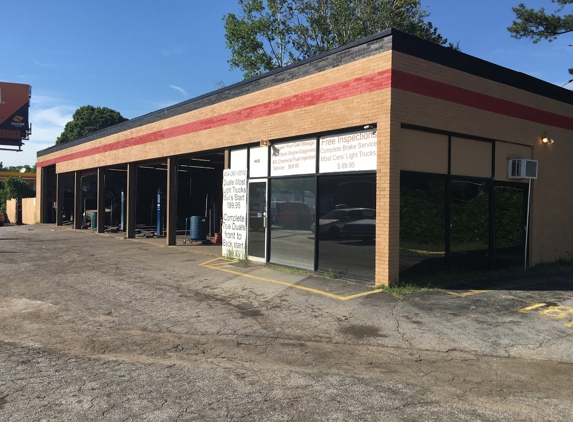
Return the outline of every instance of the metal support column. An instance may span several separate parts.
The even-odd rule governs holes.
[[[136,215],[135,211],[136,193],[136,165],[133,163],[129,163],[127,166],[127,183],[126,204],[127,202],[126,210],[127,208],[126,217],[126,234],[127,238],[135,238],[135,231]]]
[[[62,174],[56,174],[56,205],[57,203],[56,212],[56,226],[63,226],[63,205],[64,199],[63,178]]]
[[[166,230],[167,234],[167,245],[176,245],[176,234],[177,226],[176,222],[177,214],[177,163],[178,159],[170,157],[167,160],[167,183],[166,202],[167,224]]]
[[[105,207],[106,192],[105,181],[105,169],[101,168],[98,168],[97,173],[97,229],[97,233],[104,233],[105,225],[105,214],[106,216]]]
[[[73,229],[81,229],[82,221],[83,220],[82,215],[83,210],[82,203],[81,180],[81,173],[78,171],[74,171],[74,212],[73,217],[74,215]]]
[[[47,209],[48,206],[47,183],[47,173],[46,167],[39,168],[40,174],[40,185],[37,189],[39,188],[40,194],[40,208],[39,206],[40,214],[40,223],[45,223],[48,221],[46,208]]]

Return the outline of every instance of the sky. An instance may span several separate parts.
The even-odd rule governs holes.
[[[76,109],[85,105],[108,107],[131,119],[213,91],[223,84],[227,86],[242,80],[242,72],[229,69],[230,53],[225,44],[223,16],[228,13],[241,13],[237,0],[165,0],[161,1],[139,0],[135,2],[112,0],[85,1],[57,0],[27,0],[18,3],[10,18],[2,19],[2,31],[5,42],[0,57],[0,81],[29,84],[32,88],[30,119],[33,127],[32,134],[20,152],[0,151],[0,161],[6,166],[33,165],[36,161],[36,152],[53,145]],[[573,34],[568,34],[551,43],[545,41],[535,44],[528,40],[512,39],[506,28],[512,23],[514,15],[511,8],[521,2],[532,8],[544,7],[549,11],[555,10],[550,0],[421,0],[431,15],[428,19],[448,41],[458,43],[463,52],[558,85],[563,85],[571,78],[566,69],[573,66]]]

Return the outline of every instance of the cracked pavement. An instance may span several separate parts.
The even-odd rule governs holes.
[[[218,271],[198,265],[215,257],[211,248],[167,247],[50,226],[7,226],[0,229],[0,421],[253,421],[572,421],[573,354],[571,350],[573,327],[564,326],[567,321],[544,317],[534,311],[525,313],[517,311],[534,303],[569,304],[573,296],[573,274],[553,273],[540,276],[522,288],[499,289],[459,298],[444,292],[418,292],[400,300],[384,292],[344,301],[247,277],[256,275],[348,295],[368,290],[369,286],[338,280],[330,280],[254,266],[234,267],[234,273]]]

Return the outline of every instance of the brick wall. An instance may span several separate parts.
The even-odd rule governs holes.
[[[573,251],[573,220],[566,215],[573,205],[573,167],[569,164],[573,156],[573,98],[547,84],[451,50],[434,46],[393,31],[391,35],[378,36],[335,51],[329,54],[297,64],[87,136],[68,145],[61,145],[39,152],[38,167],[55,165],[57,174],[67,172],[225,148],[354,127],[368,123],[378,123],[376,284],[386,284],[397,281],[399,268],[400,156],[406,154],[401,145],[402,123],[406,123],[514,143],[533,148],[532,158],[540,160],[539,179],[534,182],[531,237],[532,263],[569,256]],[[550,146],[541,144],[541,136],[547,131],[557,142]],[[42,178],[39,171],[37,192],[42,192]],[[41,215],[41,201],[37,201],[37,216]],[[479,72],[491,75],[487,78],[479,76]],[[394,51],[394,36],[399,41]],[[541,95],[544,90],[552,95]]]
[[[509,142],[531,148],[530,156],[521,157],[539,160],[539,178],[533,182],[530,234],[530,256],[532,264],[563,258],[570,260],[573,256],[573,220],[568,215],[573,206],[573,168],[570,164],[573,156],[573,106],[569,104],[420,59],[404,54],[394,52],[392,68],[402,73],[400,87],[396,87],[393,78],[392,101],[392,119],[396,126],[402,123],[406,123]],[[540,141],[546,131],[557,141],[552,145],[545,145]],[[391,137],[394,143],[400,144],[400,129]],[[433,82],[439,82],[439,91],[431,86]],[[408,82],[409,75],[414,75]],[[451,96],[445,91],[450,90]]]

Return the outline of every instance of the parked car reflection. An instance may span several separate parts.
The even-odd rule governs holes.
[[[311,227],[312,217],[312,211],[306,203],[299,201],[276,201],[271,208],[271,224],[274,226],[278,226],[285,228],[299,230],[307,230]]]
[[[332,239],[336,239],[342,236],[349,237],[357,236],[366,239],[373,239],[375,234],[375,210],[370,208],[344,208],[332,210],[319,219],[319,225],[318,236]],[[314,223],[311,227],[312,232],[315,233],[316,228]]]
[[[375,238],[375,219],[362,219],[345,224],[340,233],[340,237],[344,239],[359,239],[366,242],[372,242]]]

